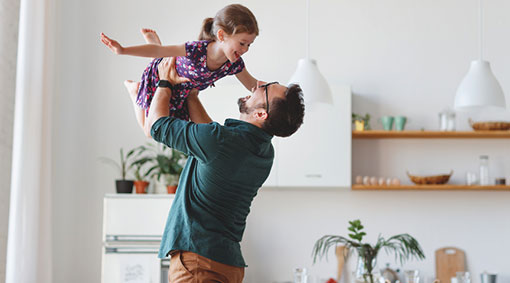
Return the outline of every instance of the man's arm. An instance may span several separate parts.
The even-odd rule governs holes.
[[[198,97],[198,90],[194,89],[193,89],[187,98],[187,106],[191,121],[198,124],[201,123],[208,123],[212,122],[212,120],[208,114],[200,101]]]
[[[165,117],[169,115],[169,103],[171,95],[171,89],[164,87],[158,87],[154,94],[146,121],[144,131],[147,137],[151,137],[151,129],[153,125],[156,121],[162,117]],[[175,69],[175,58],[174,57],[170,58],[164,58],[158,66],[158,72],[160,80],[166,80],[170,81],[173,85],[189,81],[187,78],[183,78],[179,77]]]
[[[207,162],[214,159],[219,152],[218,148],[222,142],[221,127],[218,123],[197,124],[172,117],[167,117],[169,112],[168,105],[171,94],[171,90],[168,88],[158,87],[153,98],[147,119],[148,128],[146,133],[150,135],[156,141],[178,150],[188,155],[191,155],[203,162]],[[179,78],[175,68],[175,58],[165,58],[158,66],[159,75],[161,80],[168,80],[172,85],[188,80],[184,78]],[[192,99],[192,104],[201,102],[195,101]]]
[[[151,137],[151,129],[153,125],[156,121],[162,117],[165,117],[169,115],[169,103],[171,95],[171,92],[170,88],[164,88],[158,87],[155,92],[153,97],[145,125],[144,132],[147,137]]]

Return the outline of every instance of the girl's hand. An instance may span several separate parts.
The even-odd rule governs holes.
[[[108,37],[103,33],[101,33],[101,42],[105,44],[111,51],[118,55],[123,53],[124,48],[116,41]]]

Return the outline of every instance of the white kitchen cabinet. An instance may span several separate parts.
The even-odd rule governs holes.
[[[288,138],[273,138],[276,156],[271,173],[263,187],[336,187],[349,188],[351,184],[351,92],[349,86],[332,86],[334,105],[318,104],[306,108],[304,124],[294,135]],[[213,120],[223,123],[226,118],[239,118],[239,111],[236,103],[238,98],[251,94],[240,84],[238,85],[223,85],[204,91],[200,95],[200,99]]]

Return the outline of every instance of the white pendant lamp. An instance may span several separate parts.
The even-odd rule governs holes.
[[[330,88],[326,80],[320,72],[318,68],[315,60],[309,58],[309,53],[309,0],[306,0],[306,10],[307,14],[306,21],[306,58],[300,59],[298,62],[298,67],[288,83],[298,83],[303,91],[304,95],[305,104],[310,105],[316,103],[323,103],[332,104],[333,102]]]
[[[482,0],[479,0],[479,23],[480,27],[479,34],[480,53],[479,60],[472,61],[469,71],[460,84],[457,90],[455,98],[454,107],[457,110],[471,110],[480,109],[488,107],[493,107],[506,108],[506,103],[503,91],[499,83],[493,74],[491,70],[489,61],[483,61],[483,9]]]

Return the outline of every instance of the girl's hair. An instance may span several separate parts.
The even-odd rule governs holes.
[[[202,25],[202,29],[199,35],[199,40],[206,40],[213,41],[217,40],[216,35],[218,30],[221,29],[229,35],[241,33],[255,34],[257,37],[259,33],[258,25],[255,17],[251,11],[243,5],[237,4],[232,4],[225,7],[218,12],[217,13],[214,18],[205,18]]]

